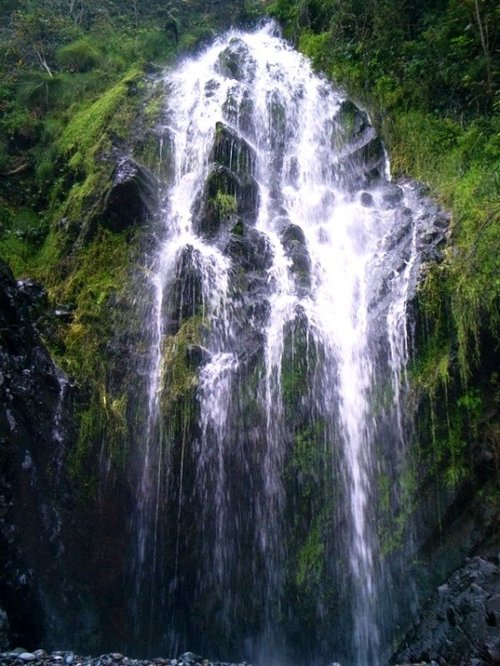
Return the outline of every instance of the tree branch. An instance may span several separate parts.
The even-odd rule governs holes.
[[[45,58],[41,52],[34,46],[33,47],[33,48],[38,58],[41,65],[47,72],[52,79],[53,75],[47,63]]]

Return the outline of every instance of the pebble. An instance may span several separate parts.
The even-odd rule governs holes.
[[[49,656],[48,655],[45,650],[41,649],[38,649],[33,652],[34,656],[35,654],[36,659],[40,660],[45,658]]]
[[[0,666],[21,666],[25,664],[29,666],[181,666],[181,663],[185,666],[213,666],[252,666],[245,662],[238,664],[229,664],[221,662],[212,662],[193,653],[185,653],[175,659],[160,657],[151,660],[131,659],[118,652],[101,655],[99,657],[81,656],[69,651],[55,651],[48,653],[41,648],[30,652],[23,648],[19,647],[8,651],[0,653]]]
[[[79,656],[71,652],[54,651],[50,654],[43,649],[39,649],[29,652],[23,648],[17,648],[7,652],[0,653],[0,666],[20,666],[27,663],[31,666],[103,666],[117,664],[121,666],[179,666],[183,664],[187,666],[253,666],[245,662],[234,664],[223,662],[212,662],[193,653],[185,653],[175,659],[171,659],[159,657],[149,660],[133,659],[116,652],[103,655],[99,657]],[[438,666],[434,660],[429,663],[423,662],[404,663],[399,666]],[[333,662],[328,666],[342,666],[337,662]]]

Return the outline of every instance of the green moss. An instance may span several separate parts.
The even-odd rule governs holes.
[[[75,445],[71,450],[68,462],[68,469],[71,480],[77,492],[77,496],[81,502],[86,502],[95,497],[97,490],[97,480],[93,458],[94,454],[94,446],[96,442],[100,441],[103,434],[102,412],[97,401],[99,399],[95,396],[87,409],[80,414],[78,438]]]
[[[289,328],[285,335],[281,372],[281,385],[283,400],[286,412],[291,415],[295,412],[309,391],[309,377],[316,361],[316,350],[309,337],[307,322],[302,319],[297,319]]]
[[[325,424],[319,419],[310,424],[298,428],[294,434],[293,441],[293,450],[290,462],[290,473],[296,476],[300,476],[303,481],[309,480],[309,482],[303,490],[307,494],[314,491],[314,485],[322,475],[323,466],[325,463],[324,456],[325,452],[323,446]]]
[[[112,312],[109,308],[109,299],[124,290],[132,253],[129,241],[124,235],[114,234],[101,229],[91,244],[72,257],[72,271],[63,282],[56,281],[50,290],[50,295],[57,303],[71,303],[74,307],[74,315],[72,321],[59,332],[59,344],[55,350],[64,369],[81,382],[87,381],[91,378],[99,384],[106,372],[106,346],[112,331]]]
[[[236,196],[231,194],[227,194],[218,190],[214,199],[211,200],[211,203],[217,216],[220,220],[226,219],[232,215],[237,213],[238,207]]]
[[[440,282],[439,297],[450,305],[444,316],[450,318],[450,340],[456,342],[461,375],[465,381],[479,358],[478,342],[480,329],[486,326],[497,332],[500,319],[500,257],[498,240],[500,232],[500,185],[497,181],[491,155],[498,150],[499,120],[475,122],[465,127],[449,119],[442,119],[416,112],[395,115],[388,127],[395,172],[410,173],[428,182],[444,203],[452,212],[452,245],[443,265],[433,272],[434,283]],[[436,286],[431,279],[426,281],[421,298],[436,309]]]
[[[417,501],[416,493],[419,487],[415,463],[411,459],[406,462],[405,469],[394,483],[397,484],[397,493],[393,492],[391,481],[387,474],[380,472],[377,479],[377,528],[381,554],[384,558],[403,546],[406,541],[408,528],[411,523],[411,517]],[[393,504],[397,497],[397,505]]]
[[[387,514],[390,509],[390,480],[388,475],[381,472],[378,476],[377,482],[378,496],[379,509],[382,514]]]
[[[76,111],[64,131],[59,142],[59,146],[62,152],[69,157],[69,166],[76,170],[82,169],[90,174],[94,169],[95,160],[101,150],[109,146],[109,136],[110,132],[116,133],[119,137],[126,138],[133,110],[128,99],[131,86],[137,83],[141,75],[139,69],[132,69],[115,85],[100,96],[97,100],[90,104],[86,103],[81,109]]]
[[[320,521],[316,521],[307,536],[305,541],[298,554],[297,559],[295,582],[298,588],[307,593],[313,592],[320,582],[323,576],[324,570],[324,553],[325,549],[321,531]]]
[[[178,401],[191,394],[197,385],[197,371],[190,361],[189,354],[189,346],[201,344],[206,324],[204,317],[199,314],[184,321],[176,334],[166,337],[163,342],[161,369],[162,380],[160,389],[161,393],[161,402],[164,414],[168,414],[175,408]]]

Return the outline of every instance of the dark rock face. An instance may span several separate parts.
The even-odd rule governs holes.
[[[454,666],[487,666],[500,663],[500,568],[497,562],[487,560],[481,557],[475,557],[466,561],[465,565],[455,572],[446,583],[440,586],[425,608],[417,625],[407,636],[392,660],[397,663],[426,662],[433,660],[439,664],[447,664]]]
[[[119,232],[137,226],[149,218],[157,210],[158,196],[158,185],[153,175],[144,167],[128,157],[120,160],[117,165],[114,173],[112,186],[106,195],[103,206],[102,219],[103,226],[114,232]]]
[[[48,300],[47,293],[42,285],[34,280],[28,279],[22,279],[17,282],[17,286],[19,294],[20,301],[28,310],[31,321],[35,322],[48,311]]]
[[[216,128],[216,135],[210,158],[213,166],[207,178],[201,200],[195,204],[197,224],[199,230],[206,238],[215,239],[222,234],[227,236],[228,231],[241,221],[252,225],[255,221],[258,209],[258,187],[254,177],[255,163],[255,151],[243,138],[222,122],[218,122]]]
[[[338,155],[337,176],[340,182],[349,187],[354,191],[360,187],[367,187],[381,180],[384,174],[384,146],[369,121],[368,114],[360,109],[350,100],[344,100],[341,104],[335,120],[338,126],[333,148]],[[364,205],[369,205],[365,197]]]
[[[191,246],[187,246],[181,253],[178,259],[175,275],[172,287],[167,290],[165,304],[166,330],[170,333],[175,333],[179,328],[182,321],[195,315],[196,310],[202,306],[203,299],[202,284],[201,276],[199,272],[198,261],[199,257],[197,251]],[[171,296],[169,300],[168,295],[171,290]]]
[[[255,63],[246,44],[241,39],[233,38],[227,48],[220,54],[218,63],[221,74],[230,78],[241,81],[250,73],[255,69]]]
[[[241,223],[241,233],[236,233],[234,228],[226,248],[226,253],[246,271],[264,271],[270,267],[271,261],[271,251],[267,238],[260,232],[254,228]]]
[[[255,151],[244,139],[228,126],[221,122],[216,123],[216,133],[214,145],[211,153],[210,160],[221,165],[225,166],[235,173],[240,178],[245,178],[252,175],[254,171],[256,158]]]
[[[64,577],[58,568],[62,554],[60,550],[61,518],[54,496],[57,491],[57,471],[61,462],[63,441],[62,389],[63,377],[54,365],[31,322],[30,312],[38,314],[46,298],[39,285],[25,280],[17,286],[7,265],[0,260],[0,562],[0,602],[8,617],[2,616],[1,635],[8,634],[11,641],[38,640],[45,622],[40,603],[40,590],[43,582],[37,574],[45,569],[42,578],[53,579],[50,587],[57,595],[58,583]],[[50,593],[44,603],[45,609],[51,606]],[[55,422],[59,430],[54,432]]]
[[[298,286],[304,288],[310,287],[310,277],[311,263],[304,234],[301,228],[296,225],[291,224],[284,229],[281,235],[283,246],[287,255],[291,261],[291,269],[296,279]]]

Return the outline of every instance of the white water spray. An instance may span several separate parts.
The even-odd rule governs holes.
[[[157,467],[168,464],[158,443],[163,344],[168,332],[165,322],[165,306],[171,296],[181,257],[187,252],[202,289],[197,313],[207,325],[202,349],[204,360],[198,374],[199,435],[195,492],[202,498],[201,527],[204,535],[200,567],[206,577],[213,576],[224,593],[220,612],[228,626],[236,622],[237,592],[233,589],[242,545],[237,543],[240,518],[233,515],[234,481],[228,478],[229,460],[244,450],[237,425],[231,420],[238,412],[238,390],[244,355],[240,338],[242,330],[260,327],[262,368],[255,372],[255,397],[265,416],[265,430],[258,439],[262,451],[241,453],[242,470],[252,454],[261,464],[251,516],[256,519],[254,549],[262,568],[254,574],[262,591],[263,633],[271,646],[281,642],[273,627],[282,611],[286,561],[284,463],[286,452],[282,378],[287,329],[301,316],[306,319],[308,334],[320,351],[310,398],[325,424],[326,440],[340,464],[348,533],[342,535],[348,557],[351,590],[352,640],[348,651],[355,666],[378,666],[381,648],[377,613],[379,549],[373,523],[376,424],[370,405],[378,371],[375,347],[382,345],[390,368],[399,444],[405,439],[400,406],[407,354],[406,308],[417,263],[414,229],[405,234],[414,240],[402,260],[397,251],[388,250],[401,225],[402,210],[412,205],[410,193],[387,183],[388,164],[366,114],[354,108],[324,80],[313,73],[308,62],[266,28],[251,34],[232,32],[167,76],[169,96],[165,130],[173,152],[173,176],[161,213],[161,241],[153,262],[152,279],[155,296],[151,326],[152,346],[149,387],[149,412],[138,510],[137,581],[140,589],[143,568],[158,546],[155,535],[159,495]],[[240,322],[242,298],[237,293],[238,273],[227,249],[232,230],[218,231],[215,238],[200,232],[200,205],[212,167],[214,142],[221,122],[254,157],[248,177],[258,190],[258,211],[243,221],[263,238],[270,258],[261,292],[266,314],[262,322]],[[236,153],[232,151],[226,168],[235,171]]]

